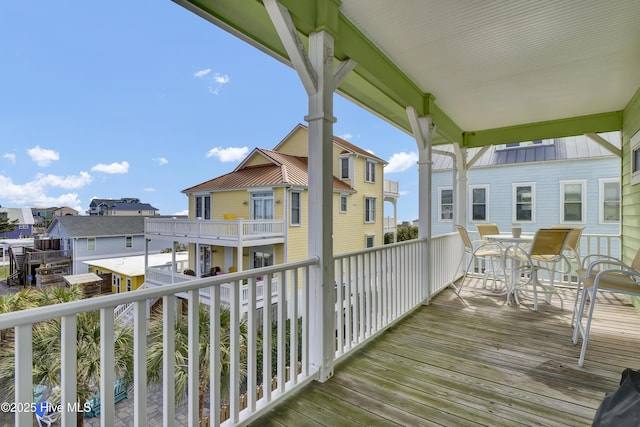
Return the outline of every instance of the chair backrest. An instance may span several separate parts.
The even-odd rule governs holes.
[[[467,250],[473,250],[473,245],[469,236],[468,232],[465,227],[457,224],[455,226],[457,229],[459,233],[464,245]]]
[[[568,229],[570,230],[569,234],[565,243],[565,248],[573,251],[577,254],[579,254],[579,241],[582,233],[585,227],[577,226],[552,226],[552,228],[557,229]]]
[[[480,236],[480,238],[482,238],[486,235],[493,235],[500,234],[499,227],[495,224],[478,224],[477,227],[478,232]]]
[[[640,271],[640,249],[639,249],[632,262],[631,265],[632,268],[638,271]]]
[[[550,256],[561,255],[564,249],[567,238],[571,230],[567,228],[541,228],[536,233],[530,249],[530,255],[543,255]]]

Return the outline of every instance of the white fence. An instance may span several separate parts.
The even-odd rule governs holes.
[[[99,311],[101,360],[114,361],[114,307],[126,304],[133,304],[133,397],[134,413],[129,425],[145,426],[147,414],[147,302],[159,298],[163,301],[163,353],[172,355],[176,352],[174,324],[179,315],[188,321],[188,378],[199,379],[199,332],[198,309],[204,289],[211,299],[210,382],[210,412],[212,425],[235,425],[249,422],[274,405],[283,397],[315,378],[317,373],[309,363],[310,319],[309,281],[310,269],[318,264],[315,259],[302,261],[236,273],[189,280],[158,287],[0,315],[0,330],[13,329],[16,341],[15,366],[15,402],[29,402],[33,399],[32,327],[39,322],[61,318],[61,374],[62,408],[75,401],[77,392],[76,361],[78,353],[76,316],[83,312]],[[445,287],[451,279],[450,260],[459,258],[457,239],[447,237],[432,239],[431,254],[434,270],[426,277],[427,241],[414,240],[336,256],[334,260],[336,299],[336,327],[322,327],[336,342],[335,359],[342,358],[421,305],[430,294]],[[116,371],[112,363],[100,363],[101,426],[114,425],[115,411],[113,388]],[[168,356],[163,363],[163,408],[164,426],[176,425],[174,358]],[[199,418],[199,381],[193,380],[188,383],[186,416],[194,426]],[[220,318],[225,283],[229,286],[230,323],[227,336],[221,335]],[[220,361],[228,355],[230,365],[229,394],[222,399]],[[272,295],[272,303],[258,309],[258,277],[262,279],[262,295]],[[32,413],[15,413],[15,425],[32,425]],[[185,295],[188,307],[186,316],[175,309],[178,295]],[[66,426],[76,426],[76,414],[63,412],[61,423]],[[246,373],[246,384],[271,384],[266,387],[240,389],[242,371]],[[300,333],[287,333],[285,324],[294,319]],[[287,341],[292,350],[288,357],[284,351]],[[277,326],[272,337],[272,319],[277,319]],[[242,318],[246,319],[246,332],[240,327]],[[256,360],[261,352],[262,361]]]
[[[230,240],[237,241],[268,238],[284,237],[284,220],[199,220],[163,218],[145,218],[145,235],[150,237],[159,236],[175,238],[180,241],[185,238],[206,240],[211,239]]]

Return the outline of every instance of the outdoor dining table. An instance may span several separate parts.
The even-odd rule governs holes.
[[[521,244],[532,243],[534,238],[534,234],[521,234],[520,236],[516,237],[509,233],[500,233],[502,234],[484,235],[483,239],[494,242],[503,244],[504,247],[515,246],[520,247]],[[516,290],[516,286],[518,282],[516,276],[519,266],[514,262],[511,266],[511,280],[506,280],[505,292],[491,295],[505,295],[508,302]],[[506,261],[503,257],[503,268],[506,268]],[[515,297],[517,302],[517,296],[513,296]]]

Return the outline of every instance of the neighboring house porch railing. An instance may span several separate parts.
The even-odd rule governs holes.
[[[267,239],[274,239],[284,242],[285,233],[283,220],[216,220],[156,218],[145,218],[145,237],[149,239],[163,238],[186,243],[209,241],[213,244],[231,243],[235,246],[243,242],[260,241]]]

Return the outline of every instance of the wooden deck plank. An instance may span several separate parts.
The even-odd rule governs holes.
[[[471,286],[464,286],[460,299],[448,289],[337,366],[334,377],[324,383],[312,383],[256,421],[254,425],[270,424],[292,426],[303,425],[485,425],[498,426],[525,425],[570,426],[590,425],[596,410],[605,394],[616,389],[623,369],[640,365],[640,316],[624,297],[608,294],[598,295],[584,368],[576,366],[581,346],[572,344],[571,316],[575,289],[560,289],[565,308],[561,310],[558,298],[553,298],[550,304],[540,303],[538,312],[533,312],[531,300],[524,300],[522,305],[506,304],[504,297],[486,296],[478,281],[471,281]]]

